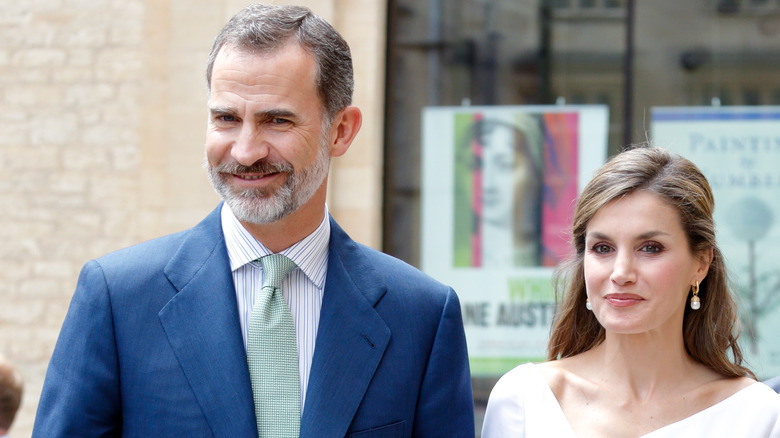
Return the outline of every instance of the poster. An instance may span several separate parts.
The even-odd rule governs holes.
[[[554,295],[551,280],[554,267],[569,251],[567,234],[577,194],[607,157],[608,107],[600,105],[558,106],[430,107],[423,112],[421,267],[423,271],[456,289],[461,302],[473,375],[500,375],[523,361],[543,360],[554,309]]]
[[[739,306],[742,326],[740,345],[749,367],[762,379],[780,375],[780,264],[780,155],[780,107],[658,107],[651,110],[651,137],[654,144],[678,153],[694,162],[709,180],[715,199],[714,217],[719,245],[724,255]]]

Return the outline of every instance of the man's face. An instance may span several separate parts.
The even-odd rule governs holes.
[[[292,41],[270,53],[260,55],[232,47],[222,47],[214,63],[209,101],[209,121],[206,142],[206,155],[209,177],[215,189],[230,207],[239,220],[257,224],[275,222],[280,220],[309,202],[318,190],[324,190],[330,159],[328,140],[329,127],[324,125],[321,101],[316,88],[316,63],[314,57]]]

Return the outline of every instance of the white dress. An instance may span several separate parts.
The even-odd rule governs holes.
[[[490,395],[482,429],[482,438],[541,438],[545,437],[566,438],[575,438],[575,434],[544,377],[533,364],[529,363],[517,367],[506,374],[497,382]],[[704,437],[712,438],[719,437],[780,438],[780,396],[765,384],[757,382],[741,390],[724,400],[689,417],[646,434],[641,438]]]

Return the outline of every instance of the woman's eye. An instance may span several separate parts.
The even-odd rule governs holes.
[[[640,249],[641,251],[649,253],[656,253],[661,252],[662,248],[660,245],[653,243],[643,245]]]
[[[611,251],[611,247],[609,245],[603,244],[597,244],[593,246],[592,250],[596,253],[600,254],[604,254],[607,253]]]

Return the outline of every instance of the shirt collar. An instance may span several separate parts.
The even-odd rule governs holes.
[[[324,287],[328,257],[328,249],[330,234],[329,212],[326,205],[324,217],[320,225],[309,235],[280,253],[291,259],[318,288]],[[249,233],[235,216],[227,204],[223,203],[221,211],[222,227],[230,263],[231,272],[234,272],[245,265],[253,262],[263,256],[273,253]]]

